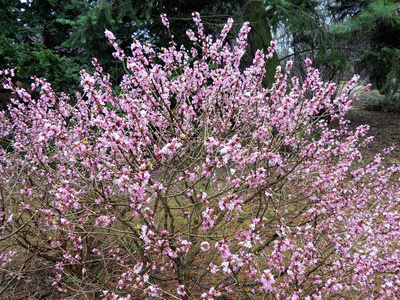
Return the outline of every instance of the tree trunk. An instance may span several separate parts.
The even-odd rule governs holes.
[[[268,48],[272,39],[271,31],[267,17],[265,6],[261,0],[241,0],[240,2],[243,9],[244,21],[250,21],[251,30],[248,37],[249,45],[249,52],[243,62],[243,67],[249,66],[251,63],[257,49],[262,49],[264,53],[268,53]],[[277,55],[275,52],[273,56],[267,63],[266,68],[266,74],[263,81],[263,85],[267,87],[271,87],[274,81],[274,77],[276,68],[279,64],[279,60]]]

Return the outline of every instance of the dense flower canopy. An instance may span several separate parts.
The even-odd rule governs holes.
[[[194,44],[192,49],[181,48],[172,41],[169,46],[158,51],[151,45],[134,41],[129,55],[121,51],[112,32],[105,32],[116,51],[113,55],[125,64],[127,71],[118,88],[112,86],[95,59],[96,74],[81,72],[83,92],[72,106],[67,95],[58,95],[44,79],[37,79],[31,88],[41,91],[37,100],[23,89],[14,90],[19,97],[6,113],[1,112],[1,136],[8,144],[0,149],[1,228],[0,237],[2,242],[14,239],[10,246],[1,244],[2,272],[17,276],[12,261],[24,254],[28,260],[36,257],[51,262],[56,270],[54,286],[67,294],[79,287],[82,294],[94,292],[105,299],[134,299],[139,296],[169,299],[216,299],[224,294],[235,293],[241,297],[275,299],[319,299],[345,296],[355,292],[365,299],[400,297],[399,242],[400,228],[398,166],[383,167],[381,154],[369,163],[363,162],[360,148],[372,139],[366,137],[368,126],[361,126],[351,132],[344,116],[353,103],[347,95],[357,81],[355,76],[335,98],[336,86],[332,83],[323,83],[310,60],[306,61],[308,75],[303,83],[290,74],[291,62],[276,71],[276,81],[270,90],[262,86],[266,63],[277,44],[272,43],[268,54],[258,50],[251,66],[243,70],[240,66],[250,28],[245,22],[235,42],[225,41],[234,21],[229,19],[217,40],[205,35],[199,14],[194,13],[197,32],[186,32]],[[168,19],[162,15],[163,24],[168,27]],[[64,278],[72,278],[73,283],[66,284]]]

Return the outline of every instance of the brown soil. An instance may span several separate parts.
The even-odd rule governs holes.
[[[358,126],[366,124],[370,125],[370,129],[367,136],[374,136],[374,141],[372,142],[362,151],[365,161],[371,161],[377,153],[381,153],[383,149],[395,145],[397,148],[387,155],[382,155],[385,159],[385,165],[400,164],[400,113],[395,112],[373,111],[366,111],[361,105],[360,101],[356,101],[354,107],[347,113],[346,118],[351,121],[350,128],[354,129]]]

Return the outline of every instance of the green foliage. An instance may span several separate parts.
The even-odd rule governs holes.
[[[314,65],[320,69],[324,79],[329,80],[339,71],[348,70],[348,64],[343,50],[338,41],[337,35],[329,30],[327,21],[330,17],[325,8],[327,4],[322,1],[310,0],[294,0],[290,1],[278,0],[264,0],[267,10],[267,15],[273,30],[277,36],[286,37],[285,42],[289,40],[290,42],[291,53],[282,57],[282,60],[289,58],[294,61],[298,69],[298,76],[302,77],[305,73],[305,69],[301,70],[301,66],[304,66],[304,59],[308,57],[312,59]]]
[[[95,6],[86,13],[79,16],[74,20],[58,18],[57,21],[62,24],[68,24],[71,26],[73,34],[70,38],[63,42],[64,46],[77,48],[82,46],[87,49],[97,44],[97,47],[92,49],[96,55],[99,51],[99,49],[103,48],[106,41],[104,38],[104,31],[105,29],[114,27],[115,20],[112,17],[110,12],[112,8],[108,1],[100,1],[98,6]],[[99,40],[103,43],[98,44]]]
[[[398,1],[388,0],[378,0],[372,2],[369,7],[369,10],[364,13],[368,14],[372,11],[371,17],[371,21],[374,21],[376,17],[385,22],[387,22],[392,25],[396,24],[397,23],[396,18],[397,20],[396,15],[398,15],[397,8],[398,10],[399,5]]]
[[[28,87],[31,76],[45,77],[52,82],[53,87],[59,91],[74,92],[79,86],[79,70],[87,66],[88,62],[82,60],[78,53],[60,45],[70,36],[71,26],[65,23],[58,22],[57,18],[72,19],[77,14],[83,12],[87,5],[86,1],[74,0],[70,1],[38,0],[22,3],[18,1],[7,1],[1,0],[1,12],[4,17],[0,23],[5,34],[0,37],[0,69],[13,68],[17,70],[18,78]]]
[[[62,46],[71,49],[79,54],[81,60],[89,63],[93,56],[102,64],[107,72],[111,74],[113,81],[118,81],[122,75],[124,71],[123,67],[121,63],[116,63],[112,55],[113,49],[103,33],[107,29],[111,31],[118,37],[118,41],[120,45],[125,51],[129,51],[133,33],[138,31],[143,24],[139,17],[142,11],[136,8],[132,1],[115,1],[101,0],[99,1],[90,1],[85,12],[78,15],[75,19],[65,18],[58,18],[57,23],[71,25],[71,34],[63,41]]]
[[[383,111],[400,112],[400,94],[394,94],[396,95],[374,98],[375,97],[366,98],[363,104],[363,106],[366,110],[371,111]]]
[[[399,87],[400,75],[400,49],[396,48],[382,47],[384,48],[378,49],[381,51],[367,51],[364,57],[364,61],[369,61],[374,63],[375,67],[371,69],[370,77],[374,82],[379,89],[381,93],[386,94],[395,94]]]
[[[28,87],[29,83],[26,79],[28,79],[33,76],[36,76],[48,78],[52,83],[52,85],[60,91],[75,91],[79,82],[79,70],[81,69],[82,65],[72,59],[68,59],[57,54],[50,49],[45,48],[44,44],[38,43],[26,44],[28,43],[19,44],[15,43],[10,39],[4,37],[0,37],[0,43],[6,46],[0,47],[0,55],[2,59],[3,66],[17,68],[19,77],[24,81],[24,88]]]
[[[362,54],[356,62],[359,71],[365,69],[370,76],[370,79],[374,85],[383,94],[391,95],[395,93],[399,87],[400,73],[400,23],[399,2],[395,0],[375,0],[373,1],[364,2],[364,7],[360,7],[357,13],[347,20],[333,27],[333,31],[340,34],[344,37],[346,42],[350,42],[356,40],[362,45],[363,49],[358,49]],[[338,7],[335,12],[339,12]]]
[[[362,99],[362,104],[364,108],[365,109],[369,111],[380,111],[384,110],[384,103],[387,101],[384,96],[383,96],[376,90],[373,91],[368,93],[368,95],[364,95]]]
[[[398,56],[400,29],[398,2],[393,0],[329,1],[331,16],[324,8],[328,3],[316,0],[227,0],[178,0],[174,1],[134,0],[113,1],[109,0],[33,0],[26,3],[16,0],[9,1],[0,0],[0,6],[2,35],[0,39],[0,69],[15,67],[25,86],[31,76],[46,77],[51,81],[55,89],[73,92],[79,86],[79,69],[91,69],[91,57],[96,57],[115,82],[119,81],[125,70],[121,62],[116,62],[110,53],[113,51],[104,35],[104,30],[108,29],[114,33],[121,48],[128,53],[133,38],[160,46],[170,42],[170,33],[174,34],[174,41],[191,48],[192,44],[186,37],[186,28],[193,28],[192,12],[197,11],[201,13],[206,34],[215,34],[223,25],[228,17],[233,17],[236,22],[232,33],[233,37],[244,21],[250,21],[253,28],[249,35],[251,58],[257,48],[266,50],[273,35],[286,35],[291,52],[280,59],[294,59],[299,69],[305,57],[311,57],[315,65],[320,68],[325,79],[329,80],[339,70],[349,69],[348,59],[354,61],[353,57],[346,59],[346,46],[337,41],[340,36],[346,43],[358,34],[364,36],[369,42],[368,47],[364,47],[363,40],[357,40],[364,54],[357,60],[359,69],[367,68],[375,85],[384,93],[393,92],[398,84],[399,68]],[[273,80],[274,71],[279,62],[276,54],[267,65],[266,85]],[[160,13],[166,13],[171,22],[170,32],[161,23]],[[327,24],[327,15],[335,21],[343,21],[330,31]]]

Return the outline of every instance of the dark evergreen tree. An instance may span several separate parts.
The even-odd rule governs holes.
[[[192,45],[186,37],[185,30],[193,26],[192,11],[199,11],[208,34],[213,34],[219,31],[229,16],[236,20],[232,37],[244,21],[249,21],[253,29],[249,36],[249,59],[253,56],[256,49],[267,49],[272,38],[282,34],[287,37],[289,51],[279,59],[294,59],[299,71],[304,57],[311,57],[317,66],[323,69],[326,79],[330,79],[337,70],[346,67],[341,44],[337,42],[335,33],[329,32],[326,4],[340,2],[343,6],[332,6],[332,20],[345,21],[347,16],[359,18],[366,4],[351,7],[352,1],[286,0],[175,0],[122,0],[118,1],[104,0],[32,0],[25,2],[0,0],[1,23],[3,34],[0,38],[0,68],[16,67],[20,77],[26,79],[35,75],[47,78],[57,90],[72,91],[79,81],[79,69],[90,68],[92,57],[96,57],[115,81],[119,80],[124,68],[121,62],[116,62],[111,54],[113,50],[104,35],[105,28],[112,31],[123,49],[128,51],[133,38],[161,47],[170,43],[170,34],[162,24],[159,14],[166,13],[170,19],[171,31],[177,44]],[[271,82],[279,61],[276,55],[267,64],[266,86]],[[380,42],[381,48],[390,49],[391,44]]]
[[[335,31],[342,34],[344,38],[344,44],[348,44],[350,52],[357,52],[356,71],[360,72],[363,71],[367,73],[375,87],[379,89],[381,93],[388,94],[394,93],[398,90],[400,78],[400,3],[396,0],[368,0],[363,1],[335,1],[332,6],[331,9],[336,19],[343,22],[337,24],[334,28]],[[353,8],[352,4],[356,2],[358,3]]]
[[[70,91],[74,89],[79,81],[79,71],[86,63],[80,59],[79,53],[61,45],[71,35],[71,25],[60,23],[58,19],[72,19],[88,10],[88,3],[84,1],[74,0],[69,1],[39,0],[25,2],[0,0],[0,13],[2,17],[0,23],[3,33],[0,37],[0,69],[16,68],[19,78],[24,82],[25,86],[29,84],[30,77],[34,76],[45,77],[52,83],[56,90]]]

